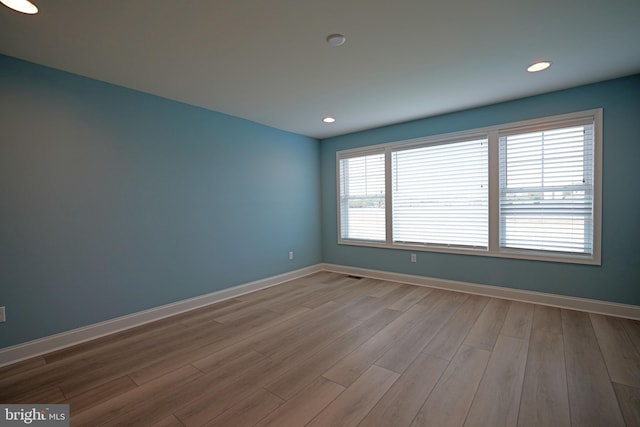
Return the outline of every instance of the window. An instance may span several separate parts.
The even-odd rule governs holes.
[[[593,244],[593,123],[582,125],[522,133],[502,135],[499,140],[500,148],[500,248],[518,248],[584,254],[592,254]]]
[[[385,241],[385,165],[384,152],[378,152],[340,160],[340,203],[341,219],[340,223],[341,237],[347,239]]]
[[[392,150],[392,182],[393,242],[402,243],[486,248],[488,244],[488,209],[487,138],[476,140],[430,145],[416,148]]]
[[[601,109],[444,135],[337,152],[339,243],[382,247],[594,264],[600,264]]]

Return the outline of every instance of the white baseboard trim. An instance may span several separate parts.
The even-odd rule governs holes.
[[[326,271],[390,281],[481,295],[524,302],[640,320],[640,306],[631,305],[581,298],[480,284],[442,279],[325,263],[308,267],[184,300],[64,332],[13,346],[0,349],[0,367],[77,344],[118,332],[181,313],[309,275],[321,271]]]
[[[0,349],[0,367],[33,357],[98,338],[191,310],[266,288],[322,271],[322,266],[319,264],[259,280],[176,302],[90,325],[20,344]]]
[[[339,273],[423,286],[512,300],[600,314],[631,319],[640,320],[640,306],[631,305],[553,294],[465,282],[390,272],[326,263],[321,265],[323,270]]]

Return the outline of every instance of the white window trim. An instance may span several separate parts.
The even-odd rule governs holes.
[[[602,124],[603,109],[590,110],[504,124],[469,130],[344,150],[336,152],[337,212],[337,226],[338,244],[432,252],[533,260],[594,265],[601,265],[602,191]],[[593,253],[588,255],[562,253],[558,254],[542,251],[499,248],[499,150],[498,135],[506,133],[515,133],[525,130],[539,130],[591,118],[594,123],[594,146],[593,245]],[[488,249],[457,248],[444,246],[393,243],[392,234],[392,213],[391,174],[390,160],[392,150],[434,144],[440,144],[478,137],[488,137],[489,197]],[[340,172],[339,163],[340,159],[359,156],[381,151],[385,152],[386,165],[385,172],[386,189],[385,198],[386,242],[377,242],[342,238],[340,215]]]

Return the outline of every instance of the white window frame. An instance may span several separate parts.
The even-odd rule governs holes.
[[[387,183],[387,179],[386,175],[387,171],[387,160],[385,151],[382,149],[365,150],[367,149],[355,152],[351,155],[347,154],[342,155],[338,161],[337,166],[338,171],[341,163],[340,160],[346,160],[359,157],[363,157],[375,155],[385,155],[385,199],[385,242],[388,238],[388,228],[386,220],[387,211],[386,206],[388,202],[386,195]],[[338,210],[339,214],[338,219],[338,234],[340,239],[349,242],[353,241],[375,243],[379,243],[381,240],[346,238],[342,238],[342,219],[340,213],[343,206],[341,187],[340,175],[338,172],[338,184],[337,188],[338,204]],[[348,216],[348,209],[347,214]]]
[[[497,257],[582,264],[601,265],[602,186],[602,121],[603,111],[602,108],[510,123],[470,130],[351,149],[336,152],[337,210],[337,232],[338,244],[409,250]],[[525,249],[500,248],[499,239],[500,228],[499,219],[499,135],[524,130],[548,129],[550,127],[563,127],[584,119],[594,121],[594,139],[593,156],[594,166],[593,189],[593,254],[580,254],[558,253]],[[433,144],[442,144],[482,137],[488,138],[489,220],[488,248],[469,248],[399,243],[393,243],[392,229],[391,152],[400,148],[416,147]],[[341,238],[340,187],[340,159],[368,154],[374,151],[382,150],[385,154],[385,178],[386,186],[385,197],[386,241],[378,242]]]

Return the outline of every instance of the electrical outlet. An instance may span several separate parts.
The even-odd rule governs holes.
[[[292,251],[290,251],[288,255],[289,260],[293,260],[294,258],[294,252]]]
[[[416,254],[411,254],[410,260],[412,263],[416,263],[417,262],[417,258]]]
[[[3,306],[1,307],[0,308],[0,322],[5,322],[6,320],[5,311],[5,307]]]

